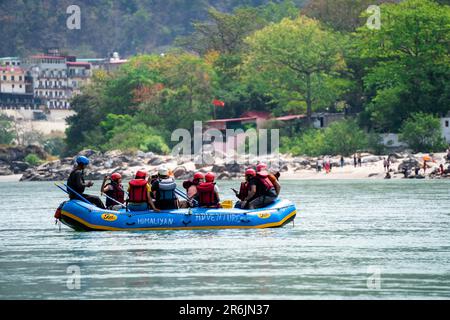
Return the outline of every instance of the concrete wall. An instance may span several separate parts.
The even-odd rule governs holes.
[[[443,136],[447,142],[448,143],[450,143],[450,117],[444,117],[446,118],[441,118],[441,125]]]

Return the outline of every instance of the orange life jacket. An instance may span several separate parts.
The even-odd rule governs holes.
[[[130,188],[129,193],[129,200],[127,201],[134,203],[146,203],[148,202],[147,191],[147,181],[142,179],[134,179],[136,180],[131,180],[129,183]]]
[[[215,206],[218,204],[218,200],[215,193],[215,184],[210,182],[206,182],[199,184],[197,187],[198,196],[199,200],[199,206]]]

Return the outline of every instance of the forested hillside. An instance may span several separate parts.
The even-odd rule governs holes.
[[[164,46],[169,46],[177,36],[186,35],[193,30],[192,25],[194,21],[207,19],[207,10],[212,7],[227,12],[239,6],[257,6],[271,2],[267,0],[116,0],[79,0],[75,2],[71,0],[8,0],[0,2],[0,56],[6,56],[25,55],[31,53],[38,52],[47,47],[58,47],[72,54],[103,57],[116,50],[123,55],[130,55],[158,50],[164,50]],[[66,21],[69,16],[66,12],[67,7],[76,3],[81,9],[81,30],[69,30],[66,26]],[[304,0],[295,0],[298,5],[302,4]]]

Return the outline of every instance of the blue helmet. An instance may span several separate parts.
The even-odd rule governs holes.
[[[78,158],[77,156],[76,162],[77,164],[88,165],[90,162],[88,158],[84,156],[79,156]]]

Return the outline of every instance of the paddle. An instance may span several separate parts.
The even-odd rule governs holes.
[[[196,204],[198,205],[198,201],[194,199],[189,199],[187,195],[185,195],[182,191],[177,188],[176,187],[175,192],[176,194],[181,197],[185,200],[188,201],[192,201]]]
[[[74,190],[64,183],[61,182],[68,190],[76,195],[83,201],[91,205],[94,205],[86,199]],[[66,192],[68,193],[67,190]]]
[[[114,199],[103,193],[102,195],[114,202],[119,205],[125,208],[126,208],[126,205],[123,204]]]

